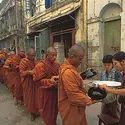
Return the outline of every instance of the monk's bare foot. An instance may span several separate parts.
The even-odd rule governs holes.
[[[18,105],[19,104],[18,100],[15,99],[14,105]]]
[[[35,120],[35,114],[33,113],[31,113],[30,120],[33,121]]]
[[[23,102],[22,101],[18,101],[19,104],[22,105],[23,105]]]
[[[11,93],[10,92],[11,98],[12,101],[14,98],[13,94]]]

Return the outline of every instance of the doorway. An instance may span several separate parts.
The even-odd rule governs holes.
[[[121,36],[121,20],[119,20],[121,19],[117,20],[105,22],[104,27],[104,55],[109,54],[113,55],[119,51],[120,51]]]

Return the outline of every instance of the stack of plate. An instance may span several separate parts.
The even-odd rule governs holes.
[[[98,87],[100,85],[106,84],[108,87],[120,87],[121,86],[121,82],[111,81],[94,81],[92,82],[93,86]]]

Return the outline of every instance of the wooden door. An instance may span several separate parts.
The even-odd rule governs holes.
[[[120,51],[121,36],[121,20],[117,20],[113,21],[110,21],[105,23],[104,30],[104,55],[108,54],[112,54],[113,55],[119,51]]]

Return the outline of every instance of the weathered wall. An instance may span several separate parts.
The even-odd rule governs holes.
[[[88,19],[99,17],[100,13],[104,6],[105,6],[110,3],[115,3],[121,6],[121,0],[88,0]]]
[[[122,0],[122,8],[123,12],[121,14],[121,33],[122,31],[121,38],[121,50],[124,51],[125,51],[125,0]]]
[[[100,70],[101,65],[101,61],[103,56],[103,52],[104,46],[103,47],[104,33],[104,25],[103,18],[111,18],[116,17],[121,15],[121,46],[121,50],[124,50],[125,52],[125,48],[122,46],[125,46],[125,5],[125,1],[119,0],[88,0],[88,15],[87,13],[88,19],[88,57],[89,65],[91,65],[93,67],[99,67]],[[108,8],[108,12],[105,13],[107,14],[102,15],[100,14],[103,14],[103,10],[107,10],[106,5],[111,4],[111,3],[115,3],[117,7],[118,6],[121,7],[120,9],[116,7],[117,8],[113,7],[115,6]],[[124,8],[123,10],[124,12],[121,13],[122,9],[121,8]],[[123,4],[124,2],[124,5],[121,4]]]

